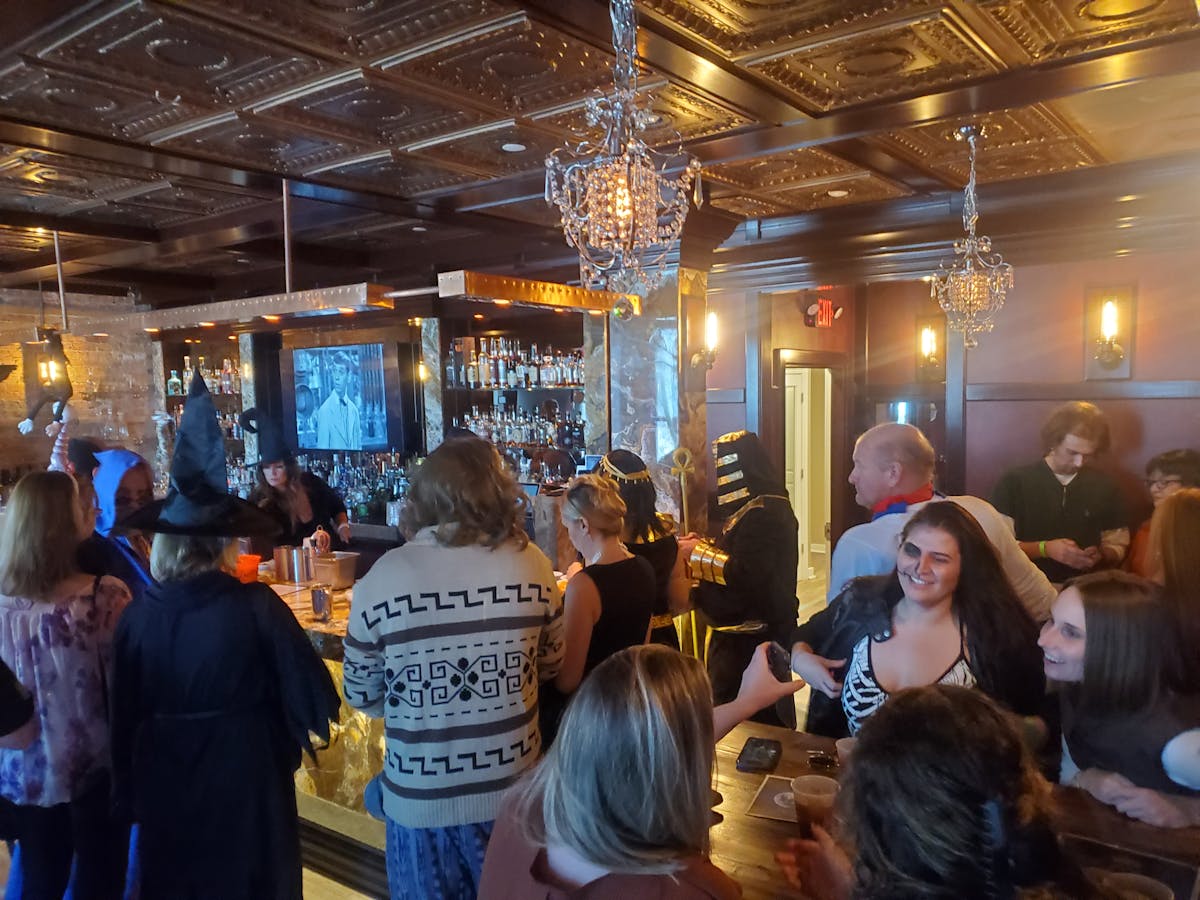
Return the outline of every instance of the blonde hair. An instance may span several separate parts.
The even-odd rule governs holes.
[[[215,570],[233,571],[236,565],[237,543],[233,538],[157,533],[154,538],[150,558],[151,575],[159,582],[179,581]]]
[[[623,531],[626,506],[619,489],[612,480],[596,474],[583,474],[571,479],[566,488],[565,504],[576,517],[586,519],[593,530],[603,535],[619,535]]]
[[[27,473],[16,485],[10,498],[0,538],[0,591],[7,596],[43,600],[64,580],[77,572],[75,552],[82,523],[78,491],[75,480],[65,472],[48,471]],[[70,547],[64,547],[64,535],[70,535]]]
[[[493,549],[511,540],[522,549],[528,544],[528,537],[523,529],[528,500],[492,445],[476,437],[450,438],[439,446],[417,469],[411,480],[409,497],[402,516],[403,530],[410,536],[423,528],[436,526],[436,541],[443,546],[463,546],[480,544]]]
[[[540,847],[552,842],[565,845],[589,862],[618,873],[661,874],[680,870],[691,856],[708,853],[714,745],[711,686],[702,662],[666,647],[647,645],[625,649],[611,656],[589,674],[567,708],[557,738],[542,763],[526,781],[518,799],[517,816],[527,838]]]

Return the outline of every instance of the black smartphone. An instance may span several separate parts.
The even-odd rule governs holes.
[[[743,772],[771,772],[776,768],[783,752],[781,743],[775,740],[751,737],[745,743],[736,760],[736,768]]]
[[[771,642],[767,652],[769,668],[778,681],[785,683],[791,681],[790,656],[785,648],[777,642]]]

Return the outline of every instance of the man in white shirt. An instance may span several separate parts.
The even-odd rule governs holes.
[[[935,450],[921,431],[910,425],[886,423],[867,430],[857,441],[853,456],[854,467],[848,479],[856,491],[856,503],[872,512],[872,521],[851,528],[842,535],[834,548],[827,599],[832,601],[853,577],[888,573],[895,568],[900,533],[910,517],[928,502],[953,501],[975,516],[999,555],[1001,565],[1020,599],[1038,623],[1046,619],[1057,593],[1048,580],[1022,551],[1015,538],[1010,521],[987,502],[972,496],[944,496],[933,490]]]
[[[322,449],[345,450],[360,450],[362,442],[359,411],[353,400],[347,396],[350,369],[356,364],[345,351],[339,351],[334,356],[329,369],[332,391],[316,412],[317,446]]]

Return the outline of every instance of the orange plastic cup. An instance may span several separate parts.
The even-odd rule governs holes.
[[[258,567],[261,561],[261,556],[250,554],[240,554],[237,559],[235,574],[239,581],[249,584],[257,582],[258,574]]]

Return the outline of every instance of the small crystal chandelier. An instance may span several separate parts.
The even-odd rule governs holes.
[[[700,162],[682,150],[682,139],[676,131],[674,151],[665,153],[648,148],[643,135],[659,118],[637,99],[636,24],[633,0],[611,0],[610,9],[613,31],[615,89],[611,96],[597,95],[586,101],[587,125],[604,128],[603,140],[559,147],[546,157],[546,203],[558,206],[567,243],[579,250],[581,279],[585,286],[623,292],[644,293],[660,284],[667,256],[678,241],[689,208],[688,199],[693,187],[697,206],[700,202]]]
[[[963,222],[966,237],[955,241],[954,252],[958,258],[950,268],[943,263],[933,279],[931,295],[946,313],[948,327],[963,333],[965,347],[969,349],[978,346],[977,334],[990,332],[993,327],[993,317],[1003,306],[1007,291],[1013,287],[1013,268],[997,253],[992,253],[990,237],[976,235],[977,210],[976,199],[976,141],[983,133],[974,126],[962,126],[955,133],[955,139],[968,141],[970,162],[969,179],[964,191]]]

